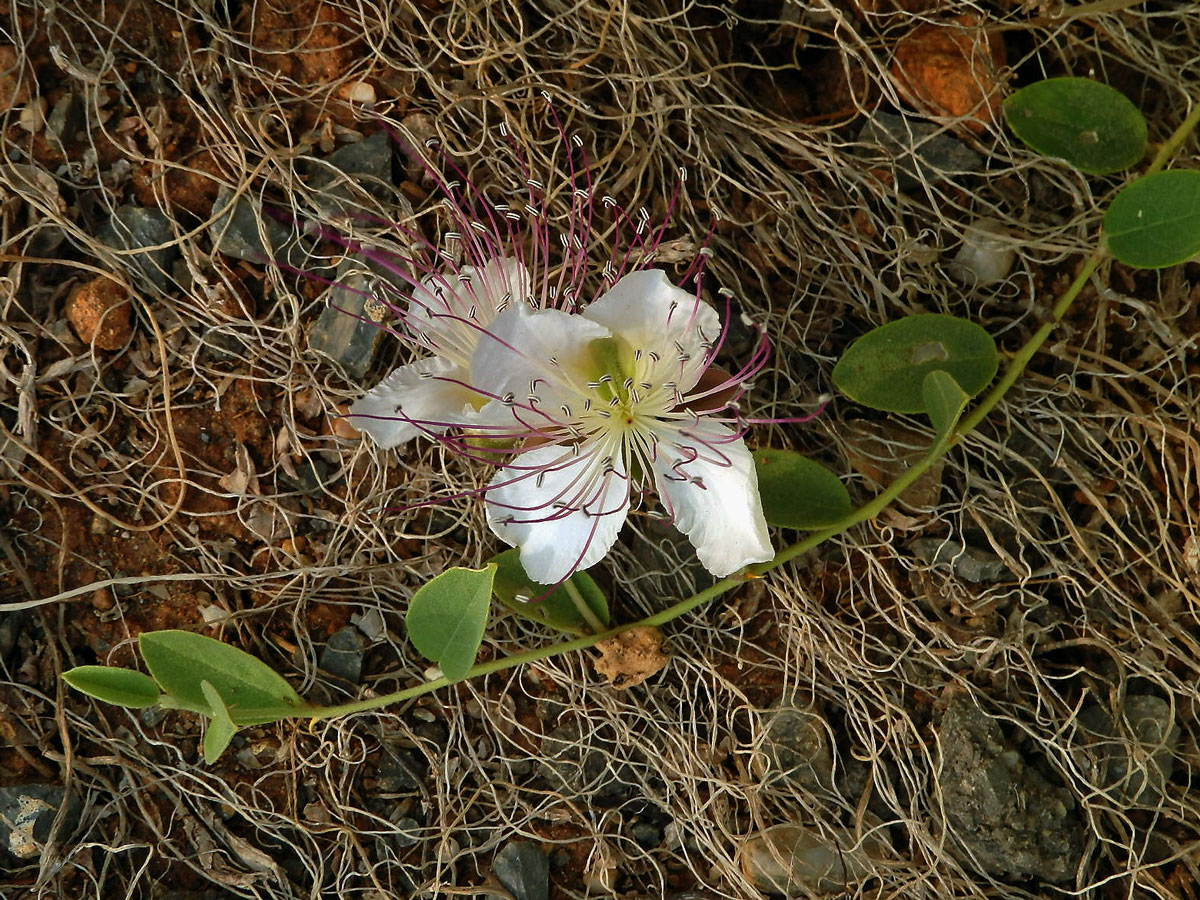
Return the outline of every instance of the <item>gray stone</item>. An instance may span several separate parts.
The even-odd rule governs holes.
[[[1080,863],[1085,829],[1069,789],[1051,783],[1014,749],[1006,744],[999,722],[978,709],[967,695],[952,697],[938,731],[942,760],[940,791],[950,833],[962,844],[975,864],[993,877],[1023,880],[1031,877],[1058,884],[1072,879]]]
[[[376,777],[376,784],[379,792],[385,794],[407,794],[416,793],[421,790],[427,766],[422,758],[407,749],[390,748],[388,757],[379,767]]]
[[[359,205],[353,201],[355,194],[365,190],[380,199],[395,191],[390,188],[392,142],[387,132],[381,131],[354,143],[343,146],[326,156],[319,167],[315,167],[309,181],[310,185],[318,195],[317,204],[320,211],[327,217],[339,215],[353,215]]]
[[[912,192],[927,182],[935,182],[961,174],[977,172],[983,163],[980,155],[934,123],[913,120],[907,117],[878,111],[865,124],[859,136],[861,142],[877,145],[894,167],[898,186],[901,191]]]
[[[52,825],[65,802],[66,814],[57,835],[60,840],[71,833],[77,825],[81,807],[79,799],[72,794],[69,798],[62,787],[53,785],[25,784],[0,788],[0,861],[9,858],[22,861],[36,860],[44,851],[44,845],[49,838]]]
[[[1096,705],[1087,706],[1078,716],[1082,731],[1078,744],[1094,764],[1093,770],[1099,787],[1106,792],[1112,792],[1115,800],[1123,803],[1154,804],[1162,795],[1167,781],[1174,771],[1176,750],[1182,730],[1174,721],[1169,702],[1151,695],[1129,695],[1125,701],[1123,727],[1117,727],[1106,710]]]
[[[595,805],[606,806],[614,805],[628,798],[634,787],[629,766],[614,755],[617,748],[592,734],[584,734],[578,720],[572,719],[557,727],[543,737],[540,752],[537,759],[542,777],[553,790],[563,792],[569,799],[582,798]]]
[[[400,818],[395,823],[395,830],[391,835],[392,843],[398,848],[413,846],[421,840],[420,830],[421,826],[417,820],[410,817]]]
[[[662,829],[648,822],[641,821],[631,824],[629,831],[630,837],[640,846],[644,849],[652,849],[661,845],[664,835]]]
[[[549,859],[535,843],[524,841],[515,841],[507,844],[497,855],[493,864],[493,871],[500,883],[517,900],[549,900]]]
[[[832,786],[833,757],[824,720],[811,704],[795,699],[785,702],[769,713],[762,746],[768,761],[766,776],[777,775],[809,788],[828,788]]]
[[[297,254],[291,252],[297,241],[294,229],[268,215],[262,215],[253,202],[244,195],[235,198],[235,190],[226,186],[222,186],[214,203],[213,213],[217,216],[208,229],[214,249],[227,256],[259,263],[281,259],[298,266]]]
[[[159,210],[127,205],[118,208],[109,220],[97,230],[96,237],[99,242],[113,249],[127,251],[159,246],[174,240],[174,234],[170,220]],[[133,271],[139,272],[159,290],[165,290],[169,283],[172,263],[177,255],[177,249],[172,246],[120,257],[123,264]]]
[[[314,498],[322,496],[327,488],[331,487],[340,480],[340,476],[335,476],[334,468],[322,459],[310,456],[303,459],[296,463],[295,468],[296,474],[294,478],[281,468],[278,472],[278,478],[282,485]]]
[[[739,862],[744,873],[760,889],[768,893],[787,896],[808,896],[812,893],[828,893],[846,890],[849,885],[869,877],[873,871],[872,857],[885,855],[887,847],[874,833],[859,844],[850,830],[841,828],[828,829],[830,835],[798,825],[784,824],[771,827],[746,839],[739,851]]]
[[[320,656],[319,667],[326,672],[356,685],[361,677],[365,640],[354,626],[347,626],[332,634]]]
[[[972,583],[993,583],[1003,579],[1009,575],[1008,569],[1002,560],[994,554],[965,545],[960,541],[920,538],[909,542],[909,548],[918,558],[931,565],[949,564],[956,576]]]
[[[395,318],[390,309],[372,296],[378,279],[359,261],[349,258],[338,265],[335,286],[329,290],[327,304],[309,330],[308,339],[309,347],[341,365],[352,379],[362,379],[370,368],[378,342],[384,333],[384,324]]]

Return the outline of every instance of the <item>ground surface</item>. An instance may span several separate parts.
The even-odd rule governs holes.
[[[322,314],[324,285],[262,263],[264,240],[279,258],[292,221],[327,221],[346,205],[438,232],[433,182],[387,139],[343,153],[388,123],[416,142],[435,135],[475,183],[502,192],[529,173],[562,191],[562,142],[540,91],[593,161],[594,189],[661,220],[682,166],[688,170],[661,263],[684,269],[718,214],[708,288],[734,291],[733,315],[762,325],[776,350],[749,399],[760,417],[810,412],[844,348],[872,326],[923,310],[975,319],[1011,352],[1036,329],[1096,237],[1100,207],[1121,180],[1087,178],[1016,146],[994,113],[1007,91],[1046,75],[1092,75],[1124,91],[1165,138],[1200,96],[1200,23],[1188,3],[1092,3],[1066,15],[1058,4],[900,0],[799,4],[408,4],[223,2],[186,4],[13,3],[0,18],[0,365],[0,895],[25,897],[284,898],[472,895],[502,881],[517,898],[533,898],[546,860],[552,897],[754,897],[762,890],[914,897],[1196,897],[1200,810],[1191,780],[1200,770],[1196,395],[1197,265],[1143,274],[1105,266],[1015,391],[982,428],[883,516],[666,628],[667,668],[627,691],[611,687],[583,653],[501,673],[380,713],[317,724],[247,728],[215,767],[199,761],[200,722],[191,714],[116,710],[67,690],[58,675],[77,664],[136,665],[132,640],[146,629],[185,628],[222,638],[271,663],[303,693],[326,703],[420,683],[426,665],[405,641],[401,617],[411,592],[448,565],[477,564],[499,550],[471,499],[397,514],[381,510],[486,484],[488,470],[420,446],[379,453],[336,418],[338,410],[405,356],[394,340],[355,344]],[[877,416],[838,399],[812,424],[755,428],[752,443],[796,447],[840,473],[859,502],[900,473],[932,437],[921,421]],[[596,575],[621,622],[638,619],[710,581],[669,527],[638,515]],[[995,284],[961,284],[952,263],[970,223],[990,218],[1016,260]],[[554,635],[497,610],[482,651],[488,658],[547,643]],[[327,242],[295,263],[314,272],[340,252]],[[745,358],[753,332],[739,324],[727,360]],[[597,222],[597,259],[616,236],[610,220]],[[1194,137],[1177,164],[1197,166]]]

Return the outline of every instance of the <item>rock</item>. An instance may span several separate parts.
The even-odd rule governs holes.
[[[113,351],[123,347],[132,335],[132,305],[123,285],[104,276],[78,286],[71,292],[66,305],[66,316],[81,341],[100,350]]]
[[[571,719],[555,728],[543,737],[537,761],[543,778],[553,790],[562,792],[568,799],[582,798],[593,805],[612,806],[628,798],[635,787],[629,767],[615,756],[616,749],[610,742],[599,739],[592,733],[584,734],[579,720]]]
[[[60,840],[73,831],[77,824],[81,808],[80,800],[72,794],[69,798],[62,787],[53,785],[27,784],[0,787],[0,861],[5,860],[5,854],[16,860],[36,860],[44,851],[44,845],[50,836],[51,827],[65,802],[66,814],[57,835]]]
[[[331,465],[321,459],[308,455],[295,464],[295,478],[282,468],[278,470],[277,477],[281,485],[313,498],[321,497],[326,490],[340,481],[340,476]]]
[[[873,873],[872,855],[883,855],[886,849],[881,840],[869,835],[859,846],[852,831],[841,828],[831,828],[832,839],[823,833],[798,825],[784,824],[774,826],[747,839],[739,850],[738,857],[743,873],[765,892],[787,896],[808,896],[812,893],[827,893],[845,891],[850,884],[867,878]]]
[[[392,747],[387,749],[387,757],[379,767],[376,776],[377,791],[386,794],[413,794],[421,790],[428,766],[424,758],[413,752],[405,749]]]
[[[968,287],[987,287],[1003,281],[1011,270],[1016,258],[1014,242],[1003,223],[993,218],[980,218],[968,225],[964,232],[961,245],[950,263],[945,266],[948,275]]]
[[[526,841],[514,841],[507,844],[497,855],[493,864],[493,871],[499,881],[515,900],[549,900],[549,859],[536,844]]]
[[[979,171],[983,157],[935,124],[884,112],[876,112],[865,124],[859,136],[860,141],[878,146],[884,158],[894,167],[898,188],[904,192],[914,191],[926,183],[940,181],[961,174]]]
[[[343,146],[326,156],[321,167],[316,169],[309,180],[311,186],[318,195],[317,204],[320,212],[328,218],[337,215],[353,215],[360,205],[354,201],[355,194],[365,190],[375,196],[382,198],[395,191],[390,188],[392,153],[393,146],[390,136],[386,131],[380,131],[357,142]],[[398,211],[401,216],[412,215],[411,205]]]
[[[357,684],[361,676],[365,642],[359,631],[354,626],[346,626],[331,635],[320,657],[318,665],[321,669],[350,683]]]
[[[920,538],[909,542],[908,547],[921,560],[931,565],[949,564],[956,576],[973,583],[993,583],[1003,579],[1009,575],[1007,567],[1001,559],[994,554],[967,546],[958,541],[929,538]]]
[[[378,342],[384,333],[384,324],[394,318],[391,310],[372,296],[376,279],[360,260],[346,259],[337,268],[336,285],[329,290],[326,306],[309,330],[308,339],[309,348],[327,356],[342,366],[350,378],[361,380],[370,368]]]
[[[28,60],[19,59],[17,51],[12,45],[0,45],[0,109],[7,110],[15,108],[27,103],[32,93],[31,88],[36,85]]]
[[[152,247],[160,248],[119,258],[128,270],[137,271],[159,290],[165,290],[169,282],[172,264],[178,252],[174,246],[159,246],[171,242],[174,238],[171,222],[161,211],[128,205],[117,208],[110,220],[98,229],[96,236],[101,243],[111,248],[121,250],[141,250]]]
[[[1056,884],[1072,879],[1081,861],[1085,828],[1069,789],[1049,782],[1031,763],[1006,744],[999,723],[976,707],[968,695],[958,695],[950,700],[938,732],[942,761],[940,790],[949,832],[965,847],[967,858],[993,877],[1017,880],[1035,878]]]
[[[832,786],[833,760],[827,729],[822,717],[812,704],[799,698],[781,701],[779,706],[769,713],[762,743],[767,762],[763,775],[781,777],[808,788],[828,788]]]
[[[629,836],[643,849],[654,849],[662,844],[664,837],[663,829],[649,822],[639,821],[633,823],[629,829]]]
[[[1087,706],[1079,715],[1082,734],[1078,745],[1094,765],[1085,767],[1093,769],[1097,785],[1121,804],[1154,804],[1162,795],[1167,781],[1174,771],[1176,750],[1182,729],[1175,723],[1169,702],[1151,695],[1129,695],[1125,701],[1123,727],[1116,727],[1109,713],[1098,705]]]
[[[918,25],[896,43],[891,71],[893,80],[902,96],[915,107],[935,115],[964,120],[967,127],[979,134],[990,124],[1000,121],[999,111],[1003,93],[1000,72],[1006,60],[1005,46],[1000,35],[987,33],[978,17],[965,15],[951,21],[929,22]]]
[[[301,253],[292,253],[297,243],[293,228],[269,216],[261,215],[255,204],[243,195],[235,199],[235,190],[223,185],[214,203],[213,212],[217,217],[209,227],[209,233],[214,249],[227,256],[258,263],[280,260],[299,267]]]

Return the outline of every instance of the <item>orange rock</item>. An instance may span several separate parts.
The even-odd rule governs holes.
[[[345,417],[349,410],[347,406],[340,404],[337,408],[337,416],[329,418],[329,426],[331,433],[340,438],[352,440],[357,439],[361,436],[361,432],[352,425],[349,420]]]
[[[27,61],[22,68],[16,49],[8,45],[0,45],[0,110],[6,110],[25,104],[30,99],[32,78]]]
[[[967,127],[981,134],[990,123],[998,122],[1002,90],[999,72],[1007,59],[1000,35],[988,34],[976,16],[961,16],[944,24],[921,24],[900,39],[896,47],[892,67],[892,76],[903,98],[915,107],[932,115],[967,119]]]
[[[101,276],[74,289],[67,302],[66,315],[80,340],[101,350],[115,350],[121,348],[128,340],[132,331],[132,307],[124,286],[106,277]]]

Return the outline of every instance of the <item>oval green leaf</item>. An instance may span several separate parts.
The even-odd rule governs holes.
[[[1029,147],[1046,156],[1061,158],[1085,173],[1103,175],[1120,171],[1138,163],[1144,157],[1147,140],[1146,120],[1130,100],[1112,87],[1086,78],[1064,77],[1039,81],[1015,92],[1003,104],[1005,118],[1015,134]]]
[[[1104,218],[1104,227],[1109,249],[1115,258],[1131,266],[1144,269],[1162,268],[1186,261],[1200,253],[1200,170],[1170,170],[1149,175],[1130,184],[1114,198]]]
[[[406,624],[409,636],[418,652],[439,666],[444,676],[450,681],[460,680],[466,676],[474,663],[484,632],[497,568],[495,564],[489,564],[482,569],[452,568],[442,573],[421,587],[412,597],[406,616]]]
[[[924,378],[932,371],[944,371],[950,374],[968,396],[976,396],[992,380],[999,366],[995,343],[985,330],[970,321],[942,314],[922,314],[904,318],[872,330],[854,342],[833,369],[832,378],[836,387],[850,398],[863,405],[888,412],[913,413],[925,411],[923,388]]]
[[[205,763],[210,765],[216,762],[230,743],[237,730],[223,699],[215,687],[206,680],[202,680],[200,685],[205,698],[213,714],[206,728],[203,741],[203,754]]]
[[[134,670],[116,667],[96,666],[89,665],[74,668],[62,674],[63,680],[70,686],[91,697],[119,706],[133,708],[145,708],[158,704],[161,694],[158,684],[149,676]]]
[[[846,488],[835,474],[817,463],[793,451],[760,447],[753,455],[764,516],[769,525],[805,530],[825,527],[837,523],[851,512],[852,504]]]
[[[505,607],[524,617],[569,634],[582,635],[594,633],[594,629],[581,612],[571,591],[587,606],[595,620],[606,629],[610,623],[610,613],[606,598],[593,579],[584,571],[575,572],[564,584],[553,589],[530,579],[520,564],[519,549],[513,548],[497,555],[491,560],[497,567],[493,590],[496,597]]]
[[[239,724],[260,724],[304,713],[309,708],[284,679],[267,665],[244,651],[206,636],[178,630],[144,632],[139,639],[139,649],[151,674],[165,693],[162,704],[213,716],[213,711],[200,683],[207,680],[223,699],[232,720]]]
[[[939,439],[946,437],[955,426],[970,398],[949,373],[939,370],[928,373],[923,381],[922,390],[926,411]]]

